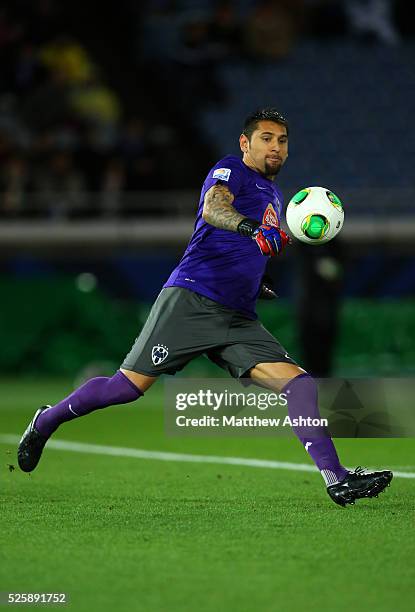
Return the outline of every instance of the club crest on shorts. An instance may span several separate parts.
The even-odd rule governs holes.
[[[153,346],[152,351],[152,361],[155,366],[160,365],[168,356],[168,350],[167,346],[160,344]]]

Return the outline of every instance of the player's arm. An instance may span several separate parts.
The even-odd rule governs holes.
[[[208,190],[205,195],[202,216],[206,222],[220,229],[237,232],[243,236],[249,237],[255,240],[262,254],[268,256],[274,256],[280,253],[290,240],[286,233],[278,228],[265,225],[263,225],[258,221],[248,218],[240,214],[233,206],[234,196],[227,186],[220,183],[217,183]]]
[[[233,206],[234,196],[227,186],[219,183],[217,183],[208,190],[205,195],[202,216],[205,221],[216,228],[237,232],[239,224],[245,217],[239,213]]]

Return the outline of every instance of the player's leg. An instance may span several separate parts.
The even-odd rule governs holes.
[[[37,466],[44,448],[49,438],[63,423],[86,415],[93,411],[113,405],[129,403],[140,398],[144,393],[157,379],[157,375],[152,373],[136,372],[124,364],[112,377],[97,377],[89,380],[54,406],[47,405],[38,409],[25,431],[20,441],[17,454],[19,467],[26,472],[30,472]],[[143,334],[149,336],[149,328],[155,327],[153,322],[157,317],[157,299],[145,324],[133,347],[135,347]]]
[[[63,423],[88,414],[96,410],[113,405],[124,404],[137,400],[155,382],[156,378],[129,372],[125,370],[118,370],[113,377],[98,377],[90,379],[54,406],[44,406],[38,409],[23,435],[18,448],[18,462],[21,469],[26,472],[32,471],[38,464],[44,447],[49,438]]]
[[[249,379],[262,386],[268,387],[279,392],[287,391],[289,418],[306,417],[319,418],[317,385],[313,378],[297,365],[284,348],[258,321],[251,321],[235,315],[227,339],[227,345],[212,351],[208,356],[217,364],[227,370],[234,378]],[[386,487],[392,478],[392,473],[388,471],[364,474],[360,471],[351,474],[340,462],[332,440],[327,430],[310,431],[310,428],[292,428],[319,469],[328,487],[328,492],[332,499],[340,505],[345,505],[360,497],[370,497],[375,495]]]
[[[389,470],[367,473],[358,468],[355,472],[349,472],[340,462],[332,439],[326,428],[320,427],[293,427],[293,430],[320,471],[326,483],[328,494],[337,504],[344,506],[348,503],[353,504],[356,498],[376,496],[388,486],[393,476]],[[262,385],[287,395],[289,417],[292,419],[305,418],[320,419],[318,404],[318,391],[316,381],[302,369],[291,363],[273,362],[271,363],[260,363],[250,370],[250,377]]]
[[[58,403],[43,410],[36,419],[36,429],[44,436],[49,437],[63,423],[88,414],[98,409],[102,409],[113,405],[124,404],[135,400],[142,396],[147,389],[155,382],[156,378],[130,373],[121,369],[116,372],[112,377],[97,377],[90,379]]]
[[[211,359],[223,367],[227,368],[233,377],[249,377],[256,383],[269,388],[275,391],[287,393],[289,415],[292,420],[300,416],[316,418],[320,418],[317,402],[317,388],[313,379],[291,359],[285,350],[269,332],[259,322],[236,318],[228,338],[233,343],[210,355]],[[293,428],[295,432],[319,469],[327,485],[343,480],[348,471],[341,465],[332,441],[328,435],[321,436],[317,439],[310,440],[301,429]]]
[[[151,376],[126,369],[121,366],[120,370],[137,388],[141,390],[143,394],[148,390],[157,379],[157,376]]]
[[[271,389],[286,394],[288,403],[288,412],[291,420],[301,417],[320,418],[318,403],[317,385],[313,378],[296,364],[281,362],[274,363],[260,363],[250,370],[250,377]],[[312,429],[308,427],[293,427],[294,432],[297,436],[322,474],[327,486],[342,481],[349,471],[340,462],[332,440],[326,430],[320,434],[318,428]]]
[[[119,370],[112,378],[100,377],[90,380],[54,406],[45,406],[38,410],[22,437],[18,451],[18,463],[23,471],[31,471],[36,467],[47,440],[62,423],[87,414],[95,410],[112,405],[130,402],[142,396],[161,374],[172,374],[181,369],[193,358],[201,354],[215,343],[224,333],[219,324],[213,325],[211,311],[205,308],[200,296],[188,290],[174,287],[163,289],[153,306],[144,326]]]

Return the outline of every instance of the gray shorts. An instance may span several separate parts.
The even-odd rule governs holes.
[[[161,374],[174,374],[185,367],[188,362],[205,353],[210,360],[229,372],[235,378],[245,377],[251,368],[260,363],[282,362],[295,363],[289,356],[284,348],[262,325],[258,320],[251,320],[237,312],[195,292],[180,287],[169,287],[162,290],[154,304],[141,332],[122,364],[122,368],[151,376],[157,376]]]

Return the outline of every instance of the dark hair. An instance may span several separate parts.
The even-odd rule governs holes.
[[[263,121],[272,121],[278,124],[286,126],[288,135],[288,122],[286,118],[274,108],[272,107],[258,110],[250,114],[246,119],[244,123],[243,133],[250,141],[253,133],[258,127],[258,122]]]

